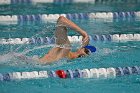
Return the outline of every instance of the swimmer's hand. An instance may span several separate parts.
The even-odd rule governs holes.
[[[82,40],[82,47],[83,47],[89,44],[89,35],[85,32],[84,32]]]

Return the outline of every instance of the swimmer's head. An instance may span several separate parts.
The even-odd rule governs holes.
[[[90,54],[94,52],[96,52],[96,48],[94,46],[88,45],[82,48],[77,51],[78,53],[78,57],[82,57]]]
[[[90,53],[96,52],[96,48],[94,46],[88,45],[83,48],[87,49]]]

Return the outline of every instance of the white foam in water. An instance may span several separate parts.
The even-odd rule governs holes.
[[[19,65],[17,66],[22,65],[24,65],[27,64],[25,65],[30,64],[28,65],[33,64],[38,64],[38,57],[34,58],[21,54],[22,53],[9,52],[9,53],[1,55],[0,56],[0,64],[14,65]]]
[[[24,55],[31,51],[43,48],[45,48],[50,47],[55,45],[41,45],[43,46],[39,46],[32,48],[34,49],[29,49],[20,53],[22,55]],[[36,57],[38,56],[33,56]]]
[[[103,56],[105,56],[113,53],[117,51],[116,49],[104,48],[102,50],[101,48],[100,54]]]
[[[8,54],[0,55],[0,64],[4,62],[11,61],[14,57],[13,53],[6,53]]]

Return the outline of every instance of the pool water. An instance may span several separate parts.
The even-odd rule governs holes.
[[[0,45],[0,73],[23,71],[27,71],[54,70],[62,69],[66,70],[69,69],[73,69],[98,68],[118,67],[133,66],[140,66],[140,42],[136,41],[120,42],[109,42],[111,41],[104,42],[100,42],[102,41],[96,42],[90,41],[90,44],[94,45],[97,49],[97,52],[92,54],[89,56],[72,60],[63,59],[50,65],[42,65],[35,62],[27,62],[14,58],[11,59],[12,54],[7,53],[15,52],[19,53],[35,47],[39,47],[44,45]],[[0,93],[9,93],[13,92],[18,93],[60,93],[64,92],[71,93],[83,93],[87,92],[92,93],[138,93],[140,90],[140,75],[131,75],[129,76],[118,77],[114,79],[60,79],[56,78],[40,79],[25,80],[21,80],[6,82],[0,82]],[[115,3],[109,4],[75,4],[59,5],[49,4],[27,5],[0,5],[0,14],[3,15],[37,14],[66,13],[81,13],[107,11],[140,11],[140,3],[134,3],[120,4]],[[140,29],[140,21],[136,20],[132,20],[128,21],[124,20],[117,21],[111,22],[113,21],[103,21],[103,19],[99,19],[97,20],[72,20],[77,24],[86,31],[89,35],[100,34],[134,34],[139,33]],[[47,36],[52,37],[55,30],[56,22],[49,23],[35,22],[33,23],[25,23],[14,25],[4,25],[0,24],[0,38],[5,38],[26,37],[30,38],[33,36]],[[32,51],[25,55],[30,56],[37,55],[41,57],[52,47],[47,47],[45,48]],[[73,31],[69,30],[69,35],[80,35]]]

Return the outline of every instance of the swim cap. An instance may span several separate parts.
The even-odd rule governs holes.
[[[83,48],[85,48],[89,50],[90,50],[91,54],[93,52],[96,52],[96,48],[94,46],[88,45]]]

